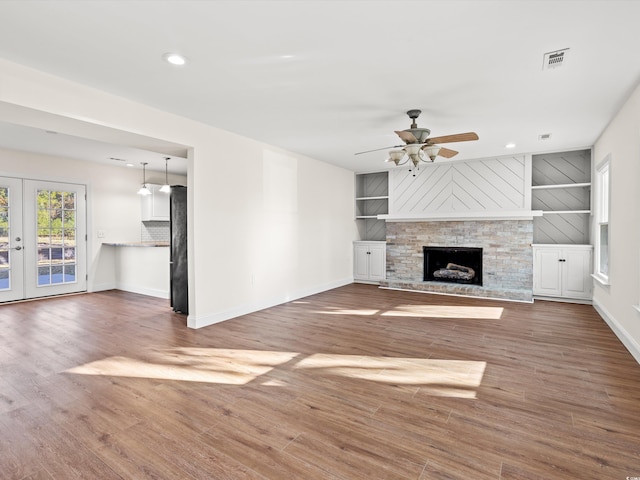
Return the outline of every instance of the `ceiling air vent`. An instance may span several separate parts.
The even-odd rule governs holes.
[[[539,140],[546,140],[550,139],[551,135],[551,133],[547,133],[543,134],[540,134],[538,137]]]
[[[569,48],[564,49],[546,53],[544,55],[543,66],[543,70],[551,69],[556,68],[562,66],[566,62],[566,58]]]

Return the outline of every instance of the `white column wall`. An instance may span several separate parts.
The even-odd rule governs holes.
[[[190,302],[189,327],[199,327],[271,305],[347,283],[352,280],[352,260],[351,243],[357,236],[353,213],[354,184],[352,172],[168,113],[0,59],[0,120],[30,125],[80,136],[90,126],[102,126],[159,139],[190,147],[188,175],[189,197],[189,266]],[[266,191],[273,187],[273,178],[265,175],[265,164],[287,172],[295,167],[295,173],[289,173],[283,197],[270,207],[264,204]],[[279,201],[287,205],[285,209],[277,207]]]
[[[640,302],[640,107],[640,86],[638,86],[602,134],[595,144],[593,161],[594,169],[609,153],[611,157],[611,195],[609,270],[610,286],[605,286],[595,281],[593,301],[595,306],[640,364],[640,312],[635,308]],[[594,198],[598,198],[597,185],[594,185]],[[594,225],[593,239],[597,233]]]

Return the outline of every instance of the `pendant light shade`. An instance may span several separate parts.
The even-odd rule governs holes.
[[[140,162],[143,166],[143,182],[141,187],[138,191],[137,194],[144,196],[151,195],[152,192],[150,190],[147,186],[146,181],[146,166],[149,162]]]
[[[165,193],[169,193],[171,192],[171,188],[168,181],[168,162],[170,159],[170,157],[166,157],[165,160],[165,181],[164,186],[163,184],[159,190],[159,191]]]

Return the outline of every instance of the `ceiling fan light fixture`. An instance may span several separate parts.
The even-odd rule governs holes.
[[[421,160],[425,161],[422,153],[422,146],[419,144],[410,144],[405,147],[408,156],[412,163],[417,167],[417,166]]]
[[[408,155],[418,155],[421,150],[421,145],[417,144],[409,144],[403,149],[405,149]]]
[[[434,162],[437,156],[439,156],[449,159],[460,153],[445,147],[441,147],[436,144],[472,141],[480,140],[478,136],[475,132],[468,132],[429,138],[430,130],[425,128],[419,128],[416,123],[416,120],[422,111],[416,109],[407,111],[407,114],[412,121],[410,128],[405,130],[393,130],[405,144],[365,151],[356,153],[356,155],[380,151],[390,148],[389,157],[386,162],[393,163],[397,166],[401,166],[411,161],[416,171],[420,162]]]
[[[401,161],[405,155],[405,151],[401,149],[397,150],[393,150],[389,151],[389,156],[390,158],[386,161],[390,162],[394,162],[396,166],[400,164]]]
[[[428,145],[423,148],[424,153],[428,156],[431,161],[433,162],[439,153],[441,149],[441,147],[437,145]]]

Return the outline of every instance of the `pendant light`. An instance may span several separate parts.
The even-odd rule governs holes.
[[[166,157],[165,160],[165,184],[160,187],[159,191],[165,193],[169,193],[171,192],[171,188],[168,181],[168,162],[170,159],[170,157]]]
[[[146,166],[149,162],[140,162],[143,166],[143,182],[141,188],[136,192],[140,195],[144,196],[151,195],[152,192],[150,190],[147,186],[146,181]]]

